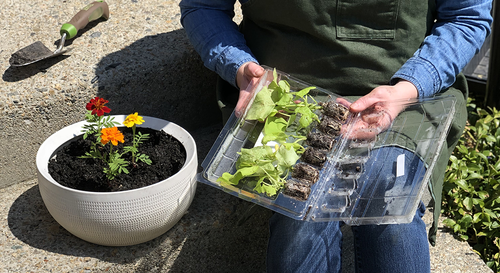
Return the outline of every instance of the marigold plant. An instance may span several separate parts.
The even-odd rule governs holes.
[[[145,140],[149,138],[149,134],[143,134],[139,131],[136,135],[136,125],[140,125],[140,124],[144,123],[143,117],[139,116],[137,112],[136,113],[128,115],[123,123],[126,126],[130,128],[131,126],[133,133],[133,137],[132,146],[128,146],[123,149],[128,152],[132,153],[132,163],[135,167],[137,160],[144,162],[151,165],[151,161],[147,155],[138,153],[138,145],[142,143]]]
[[[131,153],[131,162],[134,167],[137,166],[136,161],[141,161],[149,165],[152,163],[150,159],[147,155],[138,152],[138,146],[145,140],[149,138],[148,134],[136,133],[136,126],[144,123],[143,117],[139,116],[137,112],[128,116],[124,121],[124,125],[132,128],[133,134],[132,145],[123,147],[123,152],[119,152],[118,147],[114,150],[113,147],[125,142],[123,133],[115,126],[120,124],[114,121],[114,117],[105,117],[104,113],[110,113],[111,109],[105,105],[110,101],[96,97],[86,104],[87,113],[85,117],[87,122],[82,128],[84,133],[83,138],[85,139],[92,135],[96,138],[92,144],[91,149],[82,156],[82,158],[91,158],[104,161],[108,166],[103,171],[109,180],[114,179],[118,174],[122,173],[129,174],[128,168],[129,162],[122,157],[126,154]],[[109,153],[102,147],[110,143]]]

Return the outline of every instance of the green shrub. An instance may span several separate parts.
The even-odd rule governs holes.
[[[500,273],[500,259],[499,255],[500,247],[500,222],[499,218],[500,214],[500,112],[493,108],[481,109],[470,100],[468,101],[469,117],[468,123],[460,140],[450,160],[444,183],[443,196],[443,208],[442,213],[449,218],[443,221],[446,226],[452,229],[464,240],[468,241],[491,269]]]

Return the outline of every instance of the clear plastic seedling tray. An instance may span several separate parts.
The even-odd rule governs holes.
[[[253,95],[243,113],[237,117],[234,112],[225,125],[202,164],[203,171],[197,175],[199,181],[223,190],[235,196],[262,206],[295,219],[307,221],[343,221],[350,225],[407,223],[411,221],[424,191],[427,185],[435,163],[449,130],[455,110],[456,100],[454,96],[438,96],[413,101],[397,102],[393,104],[405,109],[393,120],[388,122],[389,126],[379,132],[377,127],[360,129],[357,125],[363,122],[366,113],[348,114],[339,118],[339,113],[329,113],[325,110],[327,104],[336,105],[340,96],[321,88],[317,87],[309,91],[310,99],[309,103],[321,103],[324,107],[316,112],[319,119],[303,130],[307,132],[308,138],[297,142],[305,148],[318,151],[312,135],[316,133],[324,138],[325,132],[333,128],[328,136],[333,139],[328,148],[322,147],[320,155],[314,154],[305,156],[305,151],[285,176],[286,183],[274,194],[259,193],[255,183],[246,184],[244,180],[235,185],[223,182],[219,179],[224,173],[235,174],[242,150],[265,145],[276,151],[276,142],[262,143],[264,122],[246,119],[256,94],[269,86],[274,79],[288,83],[292,92],[302,90],[312,85],[292,77],[283,72],[266,69],[266,73],[259,82],[249,88]],[[340,133],[335,126],[324,125],[322,120],[335,116],[342,128]],[[299,173],[312,168],[315,174],[314,182],[307,182]],[[376,131],[376,137],[360,138],[354,137],[359,130]],[[384,115],[384,112],[377,112],[378,107],[369,108],[370,115]],[[297,141],[293,132],[287,141]],[[342,106],[334,110],[343,115]],[[316,158],[321,158],[320,163],[311,164]]]

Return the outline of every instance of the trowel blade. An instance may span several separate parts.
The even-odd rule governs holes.
[[[62,50],[55,54],[42,43],[38,41],[25,47],[12,54],[9,60],[9,64],[12,66],[23,66],[31,64],[38,61],[46,59],[52,57],[58,56],[68,51],[69,50]]]

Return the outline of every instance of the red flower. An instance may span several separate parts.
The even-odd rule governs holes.
[[[109,101],[102,98],[96,97],[93,100],[92,98],[88,104],[87,102],[86,108],[87,110],[91,110],[92,111],[91,115],[97,114],[97,116],[103,116],[105,112],[106,113],[108,113],[112,110],[106,106],[104,105],[109,102]]]

